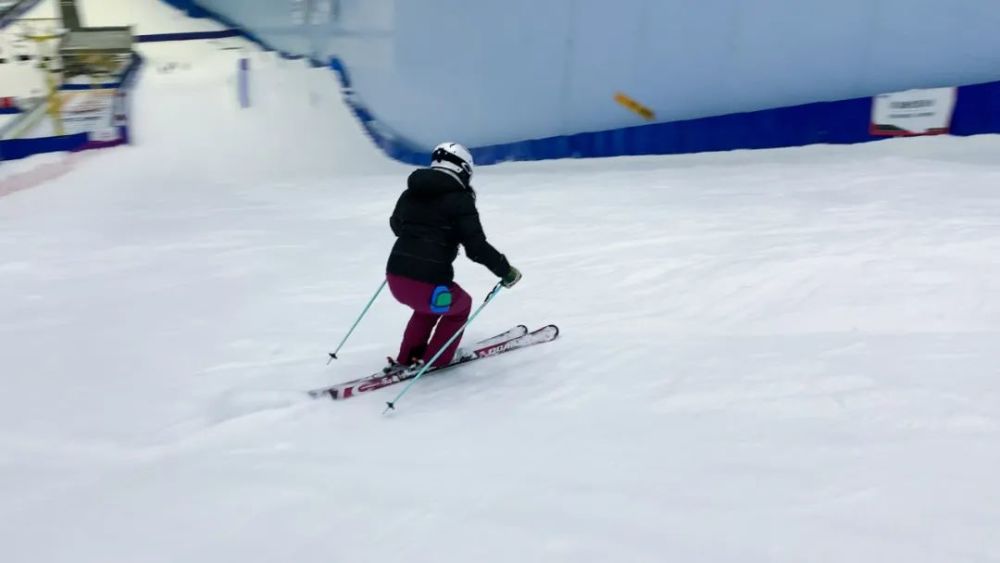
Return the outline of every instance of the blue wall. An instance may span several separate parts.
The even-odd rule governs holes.
[[[656,110],[658,121],[675,121],[822,101],[854,98],[910,88],[968,84],[1000,80],[1000,0],[616,0],[310,0],[330,9],[311,24],[293,20],[293,0],[197,0],[202,5],[246,27],[277,48],[321,59],[336,55],[347,65],[357,97],[391,130],[425,148],[445,138],[480,145],[638,125],[644,122],[612,101],[612,95],[620,89]]]

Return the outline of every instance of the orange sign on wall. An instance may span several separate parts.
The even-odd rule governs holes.
[[[623,93],[619,92],[614,95],[615,101],[635,113],[647,120],[651,120],[655,119],[655,115],[653,111],[637,101]]]

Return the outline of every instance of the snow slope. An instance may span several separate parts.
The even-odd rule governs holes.
[[[479,206],[490,238],[526,276],[487,308],[469,334],[482,337],[517,323],[561,325],[561,340],[420,381],[389,418],[380,410],[396,388],[338,403],[303,400],[299,391],[369,372],[396,346],[407,313],[387,296],[378,302],[333,367],[324,360],[379,283],[391,237],[386,220],[409,169],[383,159],[340,103],[333,76],[254,52],[256,108],[239,111],[231,82],[241,44],[209,42],[143,47],[149,62],[135,101],[138,145],[85,155],[68,176],[0,198],[0,560],[5,563],[486,561],[987,562],[1000,560],[1000,448],[1000,303],[1000,138],[892,140],[866,146],[504,165],[478,169]],[[459,281],[480,300],[495,279],[463,258],[457,266]]]

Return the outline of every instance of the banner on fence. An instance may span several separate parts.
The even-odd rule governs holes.
[[[907,136],[945,134],[949,132],[957,96],[957,88],[943,88],[910,90],[879,95],[873,98],[870,133],[875,136]]]
[[[114,121],[114,105],[116,90],[112,89],[94,89],[92,90],[66,91],[60,92],[61,100],[61,116],[65,134],[71,135],[88,132],[92,140],[103,142],[118,140],[120,135]]]

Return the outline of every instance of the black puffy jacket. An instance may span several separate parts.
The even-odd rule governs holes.
[[[399,198],[389,223],[397,238],[387,263],[387,272],[393,274],[431,283],[448,283],[454,279],[453,263],[457,256],[460,243],[470,259],[485,266],[499,278],[509,274],[510,266],[506,258],[487,242],[475,204],[475,193],[456,176],[442,170],[425,168],[416,170],[409,176],[406,189]]]

